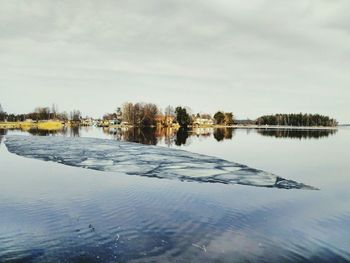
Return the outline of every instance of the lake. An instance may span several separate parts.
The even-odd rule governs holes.
[[[350,262],[350,128],[342,127],[337,130],[284,130],[262,129],[198,129],[186,131],[147,129],[114,129],[90,127],[80,127],[59,132],[0,130],[0,262]],[[45,136],[88,137],[131,142],[173,149],[179,149],[243,164],[313,187],[318,190],[270,188],[248,185],[230,184],[163,179],[87,169],[15,155],[9,152],[4,143],[6,136],[14,134],[29,136]]]

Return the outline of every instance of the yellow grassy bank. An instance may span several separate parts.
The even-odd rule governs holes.
[[[58,130],[63,128],[63,124],[61,122],[57,121],[49,120],[49,121],[29,122],[0,122],[0,128],[7,129],[20,129],[27,130],[32,129],[51,130]]]

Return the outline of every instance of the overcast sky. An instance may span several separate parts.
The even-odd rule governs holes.
[[[46,1],[0,0],[0,103],[7,112],[28,112],[40,105],[58,104],[60,110],[80,109],[84,115],[100,116],[106,112],[110,112],[126,101],[154,102],[162,108],[169,104],[190,106],[194,112],[213,113],[219,109],[232,112],[239,118],[254,118],[262,114],[299,112],[322,113],[336,118],[341,122],[350,122],[350,0],[295,0],[291,1],[275,0],[227,0],[197,1],[193,0],[101,1]]]

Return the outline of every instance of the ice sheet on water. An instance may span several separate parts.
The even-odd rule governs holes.
[[[213,157],[175,149],[171,149],[163,147],[143,145],[134,143],[90,138],[82,138],[23,136],[16,135],[12,136],[6,136],[5,144],[10,152],[21,156],[48,161],[53,161],[72,166],[93,169],[101,171],[120,172],[132,175],[183,180],[187,181],[221,183],[226,184],[238,184],[265,187],[271,187],[287,189],[316,189],[316,188],[300,183],[282,178],[270,173],[259,170],[240,164]]]

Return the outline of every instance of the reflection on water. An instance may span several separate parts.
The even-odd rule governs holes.
[[[104,133],[113,135],[114,139],[124,141],[134,142],[151,145],[157,145],[161,140],[165,145],[170,146],[174,145],[178,146],[185,145],[190,143],[190,137],[198,137],[207,138],[214,137],[217,141],[221,141],[225,139],[232,139],[235,129],[229,128],[200,128],[188,129],[182,128],[178,129],[168,128],[104,128],[103,131]]]
[[[176,133],[176,135],[175,144],[179,146],[184,145],[185,145],[188,138],[189,134],[188,130],[183,128],[180,128]]]
[[[78,126],[73,126],[69,127],[65,127],[59,130],[46,130],[34,128],[28,130],[26,131],[32,135],[42,136],[59,135],[74,137],[80,137],[80,129],[82,129]]]
[[[167,145],[170,146],[174,144],[178,146],[185,145],[191,142],[190,141],[191,137],[197,137],[208,138],[212,137],[219,142],[225,140],[233,140],[237,128],[205,128],[183,129],[183,128],[176,130],[177,129],[162,128],[158,129],[154,128],[112,128],[114,129],[104,128],[104,133],[113,135],[115,139],[120,140],[140,143],[144,144],[155,145],[162,141]],[[324,138],[337,133],[337,130],[326,129],[324,130],[304,130],[282,129],[246,129],[247,134],[252,133],[257,133],[266,136],[270,136],[280,138],[316,139]]]
[[[156,145],[158,141],[157,138],[159,135],[157,134],[157,130],[154,128],[122,128],[103,128],[103,132],[107,134],[111,134],[113,135],[115,139],[120,140],[139,143],[143,144],[152,145]]]
[[[232,139],[234,130],[230,128],[215,128],[213,134],[214,138],[218,141],[223,141],[225,139]]]
[[[160,143],[170,146],[174,145],[178,146],[191,144],[191,137],[212,138],[219,142],[233,139],[237,128],[195,128],[191,129],[157,128],[129,128],[125,127],[121,128],[106,128],[101,128],[104,134],[111,136],[116,140],[134,142],[149,145],[156,145]],[[337,130],[329,129],[320,130],[316,129],[303,130],[299,129],[246,129],[246,134],[255,133],[265,136],[280,138],[315,139],[326,138],[337,133]],[[26,131],[33,135],[45,136],[52,135],[59,135],[73,137],[80,137],[82,132],[85,134],[96,128],[92,127],[84,127],[75,126],[71,127],[66,127],[60,130],[47,130],[31,129]],[[3,134],[6,130],[2,130]]]
[[[3,142],[0,147],[0,262],[29,262],[36,263],[61,262],[350,262],[350,196],[349,157],[350,129],[341,129],[330,139],[325,136],[301,141],[286,137],[264,137],[255,129],[197,129],[185,131],[151,129],[147,131],[118,129],[113,130],[91,127],[82,127],[78,130],[69,128],[49,136],[94,137],[141,142],[145,144],[167,145],[173,148],[179,148],[205,155],[248,164],[298,182],[316,186],[322,190],[316,191],[293,190],[288,191],[275,188],[255,187],[227,184],[198,183],[175,180],[166,180],[72,167],[53,162],[63,154],[67,163],[76,157],[85,158],[84,150],[77,148],[75,153],[71,154],[64,148],[48,156],[46,148],[36,149],[29,144],[26,152],[31,158],[25,158],[10,153]],[[125,164],[124,169],[138,159],[145,166],[147,155],[135,149],[136,158],[119,151],[115,145],[124,143],[109,142],[105,144],[95,143],[87,148],[95,160],[84,160],[87,167],[100,164],[104,167],[113,166],[114,156]],[[52,160],[45,162],[31,159],[38,155]],[[196,169],[211,170],[200,163]],[[18,131],[7,131],[8,135],[23,133]],[[0,130],[0,140],[6,132]],[[108,153],[108,159],[102,153],[105,149]],[[142,146],[150,150],[157,147]],[[69,139],[78,142],[86,139]],[[158,158],[170,159],[160,154]],[[109,161],[97,163],[101,159]],[[280,183],[279,179],[271,182]]]
[[[43,136],[47,136],[59,134],[66,134],[67,130],[59,130],[61,131],[55,130],[45,130],[35,128],[31,129],[30,129],[26,131],[32,135]]]
[[[80,127],[78,126],[74,126],[70,127],[69,132],[70,130],[70,137],[80,137]]]
[[[3,136],[7,134],[7,130],[3,129],[0,129],[0,145],[2,143],[3,137]]]
[[[269,136],[279,138],[286,138],[307,139],[311,139],[313,138],[318,139],[323,137],[327,137],[331,135],[337,134],[337,130],[333,129],[326,129],[322,130],[316,129],[303,130],[291,129],[257,129],[258,133],[264,136]]]

